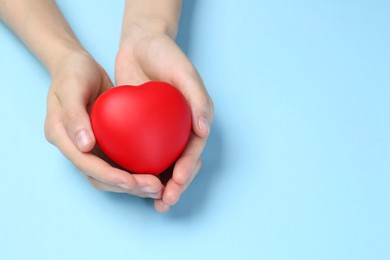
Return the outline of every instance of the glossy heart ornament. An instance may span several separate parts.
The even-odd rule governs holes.
[[[151,81],[139,86],[120,86],[112,88],[100,95],[93,105],[90,116],[92,127],[97,143],[101,149],[108,157],[121,166],[133,173],[152,174],[159,174],[170,166],[180,155],[184,149],[189,139],[191,131],[191,113],[190,108],[185,98],[177,88],[165,82]]]

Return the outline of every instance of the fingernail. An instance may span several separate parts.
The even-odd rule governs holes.
[[[198,122],[200,130],[205,131],[207,131],[208,133],[209,129],[209,124],[207,118],[203,117],[202,116],[199,120],[199,122]]]
[[[76,142],[77,146],[80,150],[84,149],[87,145],[89,145],[92,140],[92,138],[89,132],[85,130],[81,130],[77,135],[76,138]]]

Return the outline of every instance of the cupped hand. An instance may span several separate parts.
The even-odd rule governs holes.
[[[94,101],[98,95],[112,87],[112,83],[106,73],[98,63],[86,52],[73,52],[66,56],[52,73],[52,81],[47,100],[47,112],[45,124],[45,135],[48,141],[57,146],[62,153],[83,173],[94,187],[100,190],[123,193],[127,193],[141,197],[147,197],[157,199],[161,198],[163,186],[160,180],[154,176],[150,175],[132,175],[127,172],[112,166],[106,161],[99,157],[93,152],[95,145],[95,139],[90,125],[89,112]]]
[[[186,98],[191,108],[192,116],[192,133],[186,148],[180,157],[176,162],[174,167],[172,177],[167,183],[163,191],[162,197],[155,200],[155,207],[157,211],[164,212],[168,211],[171,206],[177,203],[181,195],[190,184],[201,168],[201,155],[210,132],[210,127],[213,120],[213,105],[202,80],[200,76],[193,65],[172,38],[162,33],[157,33],[139,28],[134,28],[132,33],[122,38],[121,44],[116,59],[115,76],[117,85],[139,85],[150,80],[157,80],[169,82],[178,88]]]

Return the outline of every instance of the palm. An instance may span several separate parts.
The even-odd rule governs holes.
[[[177,46],[173,40],[166,36],[162,35],[152,35],[144,37],[136,42],[130,42],[123,44],[117,55],[116,64],[116,82],[118,85],[127,84],[140,84],[149,80],[159,80],[171,82],[177,81],[178,70],[185,62],[187,67],[191,65],[182,52]]]

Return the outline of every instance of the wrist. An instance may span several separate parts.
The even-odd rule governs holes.
[[[169,37],[174,40],[177,34],[180,15],[181,12],[182,0],[163,0],[159,1],[149,0],[127,0],[126,3],[122,29],[121,39],[125,40],[131,37],[138,36],[139,34],[160,35],[164,35]]]
[[[64,64],[69,58],[80,57],[85,57],[89,56],[88,52],[76,41],[72,39],[68,40],[64,39],[53,41],[52,47],[43,55],[37,55],[45,66],[52,77],[56,74],[63,68]]]
[[[126,41],[129,39],[136,39],[145,36],[158,35],[162,35],[167,36],[173,40],[176,38],[178,28],[178,24],[172,21],[169,21],[163,18],[153,17],[138,17],[133,20],[128,22],[127,24],[123,26],[121,37],[121,42]]]

